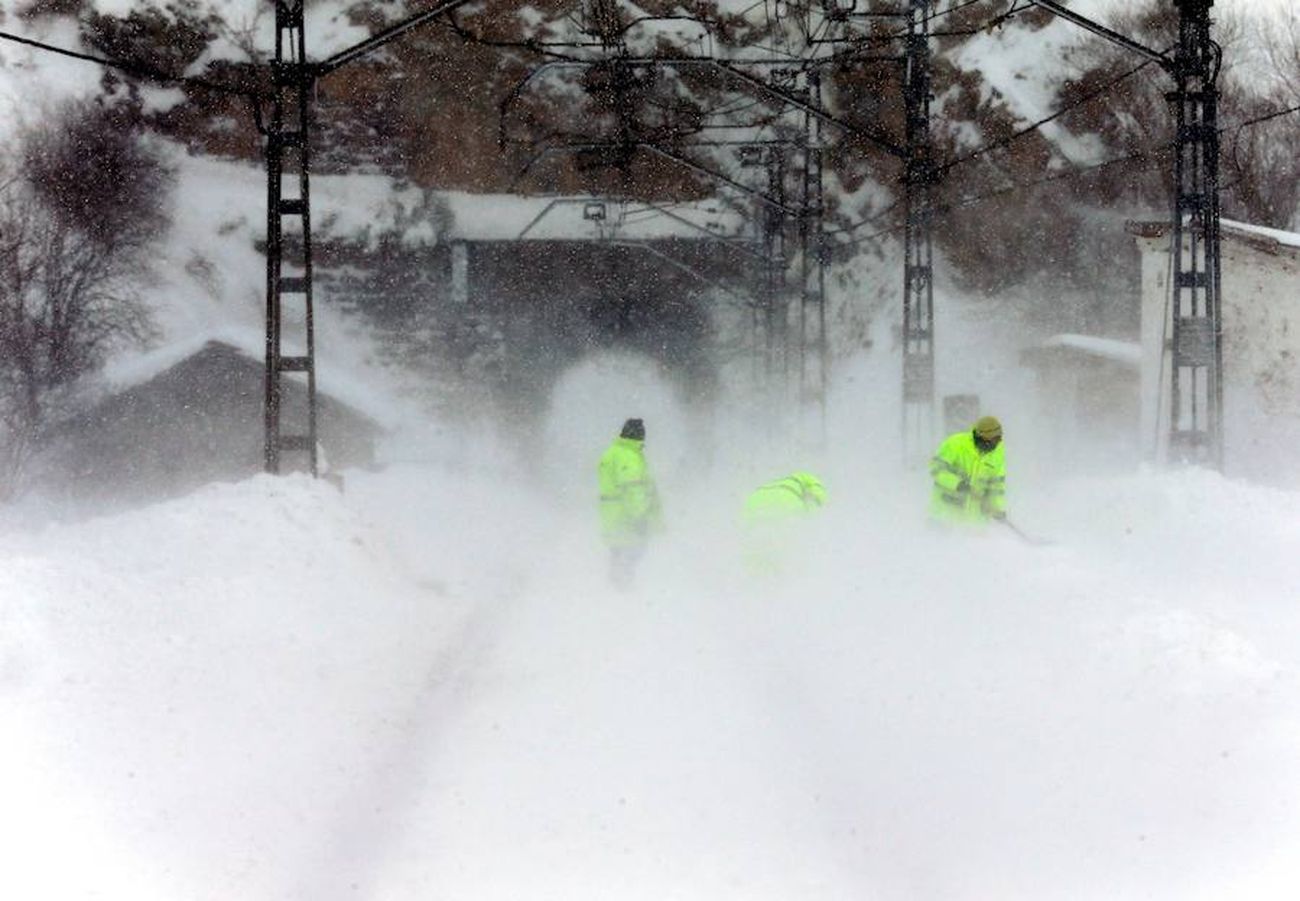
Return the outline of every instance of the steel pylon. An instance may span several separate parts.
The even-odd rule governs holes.
[[[933,196],[938,177],[932,147],[930,127],[930,105],[932,97],[929,22],[931,0],[910,0],[904,62],[903,96],[905,111],[904,199],[905,209],[902,347],[903,351],[903,445],[906,462],[922,460],[934,438],[934,403],[935,377],[933,287]]]
[[[1222,469],[1224,450],[1223,407],[1223,345],[1220,237],[1219,158],[1220,145],[1217,113],[1220,48],[1211,38],[1210,0],[1175,0],[1180,12],[1179,42],[1171,68],[1177,87],[1167,95],[1174,112],[1174,189],[1172,223],[1172,274],[1170,314],[1170,397],[1168,454],[1171,460],[1196,462]]]
[[[269,122],[265,130],[268,180],[267,269],[264,454],[266,472],[279,473],[284,451],[305,455],[311,474],[317,475],[318,457],[309,175],[309,97],[313,74],[306,60],[302,0],[276,0],[276,36],[272,75],[273,88]],[[305,407],[290,417],[293,431],[286,434],[283,383],[285,374],[302,373],[305,377]],[[301,330],[290,344],[285,342],[285,304],[295,304],[302,315]]]

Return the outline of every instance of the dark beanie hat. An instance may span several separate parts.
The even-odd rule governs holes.
[[[620,436],[624,438],[628,438],[636,440],[644,440],[645,436],[645,430],[643,420],[639,418],[626,419],[621,431]]]

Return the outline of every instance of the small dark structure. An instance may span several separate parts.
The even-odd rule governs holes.
[[[112,502],[149,500],[179,495],[211,482],[243,479],[264,471],[263,444],[264,363],[225,342],[210,341],[197,352],[139,384],[119,390],[61,423],[48,438],[38,479],[43,489],[71,500]],[[330,470],[372,465],[380,427],[362,413],[323,394],[318,399],[319,441]],[[286,377],[282,390],[300,403],[291,409],[305,409],[305,385]]]

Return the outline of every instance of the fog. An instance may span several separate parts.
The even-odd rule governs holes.
[[[1300,695],[1296,690],[1300,519],[1293,494],[1196,470],[1018,478],[1016,447],[1032,426],[1006,405],[1013,519],[1054,544],[1032,547],[1005,531],[948,536],[926,526],[927,474],[898,454],[889,354],[862,357],[838,370],[824,448],[804,453],[768,442],[749,404],[706,403],[641,357],[606,356],[577,363],[558,381],[534,441],[485,448],[480,434],[430,450],[428,435],[394,434],[387,469],[344,472],[345,491],[300,476],[255,478],[122,513],[38,527],[12,511],[0,532],[3,838],[9,859],[0,880],[8,897],[49,898],[863,899],[1291,898],[1300,875]],[[612,590],[595,523],[595,462],[626,416],[643,416],[668,519],[626,592]],[[759,578],[742,565],[736,520],[747,489],[801,467],[825,477],[831,503],[791,538],[778,574]]]

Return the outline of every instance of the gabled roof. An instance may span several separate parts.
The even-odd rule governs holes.
[[[195,345],[185,342],[141,358],[129,379],[119,376],[118,381],[106,380],[106,393],[88,410],[74,416],[73,420],[118,413],[123,408],[137,405],[140,398],[163,393],[184,395],[188,406],[208,405],[214,408],[231,403],[260,408],[263,398],[264,361],[253,355],[248,348],[221,339],[205,339]],[[343,416],[369,430],[380,431],[380,425],[363,411],[323,391],[317,391],[318,406],[334,415]],[[305,388],[295,382],[287,380],[281,386],[285,394],[305,394]]]
[[[115,395],[134,389],[196,357],[218,356],[225,358],[231,366],[237,361],[260,371],[264,369],[264,345],[262,335],[250,329],[229,328],[197,334],[148,351],[112,360],[105,367],[98,379],[101,393]],[[375,385],[355,368],[330,364],[322,367],[326,372],[318,372],[318,397],[336,400],[384,428],[391,428],[403,420],[404,410],[382,387]]]
[[[1300,234],[1221,218],[1221,234],[1224,239],[1244,244],[1266,253],[1277,255],[1281,253],[1300,254]],[[1131,234],[1140,238],[1163,238],[1169,235],[1171,224],[1167,221],[1128,221],[1125,229]]]

